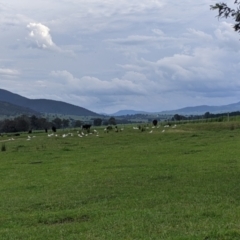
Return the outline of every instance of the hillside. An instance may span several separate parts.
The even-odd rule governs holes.
[[[60,101],[51,100],[45,99],[29,99],[25,97],[19,95],[6,90],[0,89],[0,101],[2,101],[10,103],[24,108],[28,108],[34,111],[42,113],[61,114],[66,115],[87,116],[100,116],[96,113],[81,107],[67,103]]]
[[[112,114],[109,115],[114,116],[122,116],[129,115],[144,114],[150,114],[150,113],[142,111],[132,110],[121,110]]]
[[[214,113],[214,114],[219,113],[225,113],[229,112],[240,111],[240,102],[236,103],[230,104],[227,105],[217,106],[212,106],[204,105],[192,107],[187,107],[179,109],[167,111],[160,112],[160,114],[172,114],[191,115],[201,115],[207,112]]]
[[[3,116],[10,116],[23,115],[21,114],[28,115],[36,115],[36,116],[40,115],[40,113],[31,109],[22,107],[12,104],[8,102],[6,102],[0,101],[0,115]]]

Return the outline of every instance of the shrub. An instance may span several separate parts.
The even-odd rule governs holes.
[[[230,130],[234,130],[235,128],[234,124],[231,124],[230,126]]]
[[[1,149],[1,151],[6,151],[6,145],[4,144],[2,144]]]

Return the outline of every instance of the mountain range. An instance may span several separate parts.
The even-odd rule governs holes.
[[[112,114],[110,115],[114,116],[131,115],[140,114],[153,115],[151,114],[157,115],[155,114],[164,115],[172,115],[176,114],[183,115],[202,115],[208,112],[215,114],[220,113],[226,113],[231,112],[240,111],[240,102],[235,103],[226,105],[218,106],[214,106],[202,105],[198,106],[181,108],[181,109],[172,110],[157,112],[147,112],[131,110],[122,110]]]
[[[22,107],[12,104],[8,102],[0,101],[0,115],[10,116],[23,115],[34,115],[38,116],[41,114],[38,112],[28,108]]]
[[[45,99],[30,99],[0,88],[0,115],[6,115],[11,116],[23,114],[31,115],[50,114],[72,115],[79,116],[83,116],[100,117],[103,115],[91,111],[81,107],[71,104],[65,102]],[[231,112],[240,111],[240,102],[219,106],[212,106],[204,105],[192,107],[187,107],[179,109],[166,111],[156,112],[150,112],[131,110],[122,110],[112,114],[105,114],[112,116],[122,116],[139,114],[150,115],[156,114],[163,115],[172,115],[176,114],[183,115],[201,115],[207,112],[214,113],[224,113]]]
[[[11,92],[3,89],[0,89],[0,96],[1,106],[5,105],[3,104],[10,103],[8,106],[8,110],[11,111],[11,108],[14,113],[18,106],[18,111],[21,111],[20,107],[22,107],[22,112],[26,114],[26,109],[29,109],[30,113],[32,111],[39,114],[43,113],[54,114],[72,115],[79,116],[91,116],[96,117],[100,115],[96,113],[81,107],[64,102],[60,101],[51,100],[45,99],[30,99]],[[1,107],[0,108],[0,115],[6,115],[1,113]],[[16,114],[11,114],[14,115]]]

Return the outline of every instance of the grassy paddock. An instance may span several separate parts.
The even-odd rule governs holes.
[[[197,240],[212,239],[227,240],[240,239],[240,131],[238,122],[183,124],[173,128],[158,128],[149,133],[150,129],[143,131],[135,130],[130,126],[125,127],[124,131],[117,133],[113,131],[105,134],[100,127],[98,138],[94,134],[79,138],[76,133],[71,137],[61,138],[61,132],[57,133],[59,137],[49,137],[44,133],[37,133],[35,138],[27,140],[27,135],[22,134],[10,141],[0,142],[0,146],[5,143],[5,151],[0,151],[0,190],[1,194],[0,203],[0,233],[1,239],[141,239],[187,240],[192,239]],[[3,136],[0,141],[8,141],[9,137]]]

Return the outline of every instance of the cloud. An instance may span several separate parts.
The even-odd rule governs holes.
[[[191,28],[187,29],[188,33],[184,35],[190,37],[194,37],[201,41],[210,41],[214,38],[211,35],[206,33],[202,31]]]
[[[27,25],[28,31],[29,29],[29,37],[28,39],[32,42],[32,46],[41,49],[43,49],[55,51],[60,51],[60,48],[54,43],[50,34],[50,29],[46,26],[40,23],[36,23],[32,22]]]
[[[214,32],[216,39],[220,46],[225,48],[226,49],[230,49],[234,51],[240,51],[240,44],[239,37],[233,29],[233,25],[226,22],[221,22],[218,27]]]
[[[19,71],[15,69],[1,68],[0,69],[0,75],[6,77],[16,77],[20,75],[20,72]]]
[[[139,44],[145,44],[151,42],[155,42],[159,40],[159,38],[152,36],[147,36],[135,35],[131,35],[126,38],[110,39],[104,41],[112,43],[116,44],[125,45],[133,45],[135,46]]]
[[[64,70],[62,71],[52,71],[49,75],[55,78],[55,83],[62,86],[62,88],[67,89],[72,92],[76,92],[80,93],[85,96],[90,95],[101,96],[106,94],[110,96],[125,95],[136,95],[145,93],[145,89],[136,82],[133,79],[126,75],[121,78],[114,78],[108,81],[106,80],[102,80],[96,77],[86,76],[79,78],[74,77],[70,72]]]

